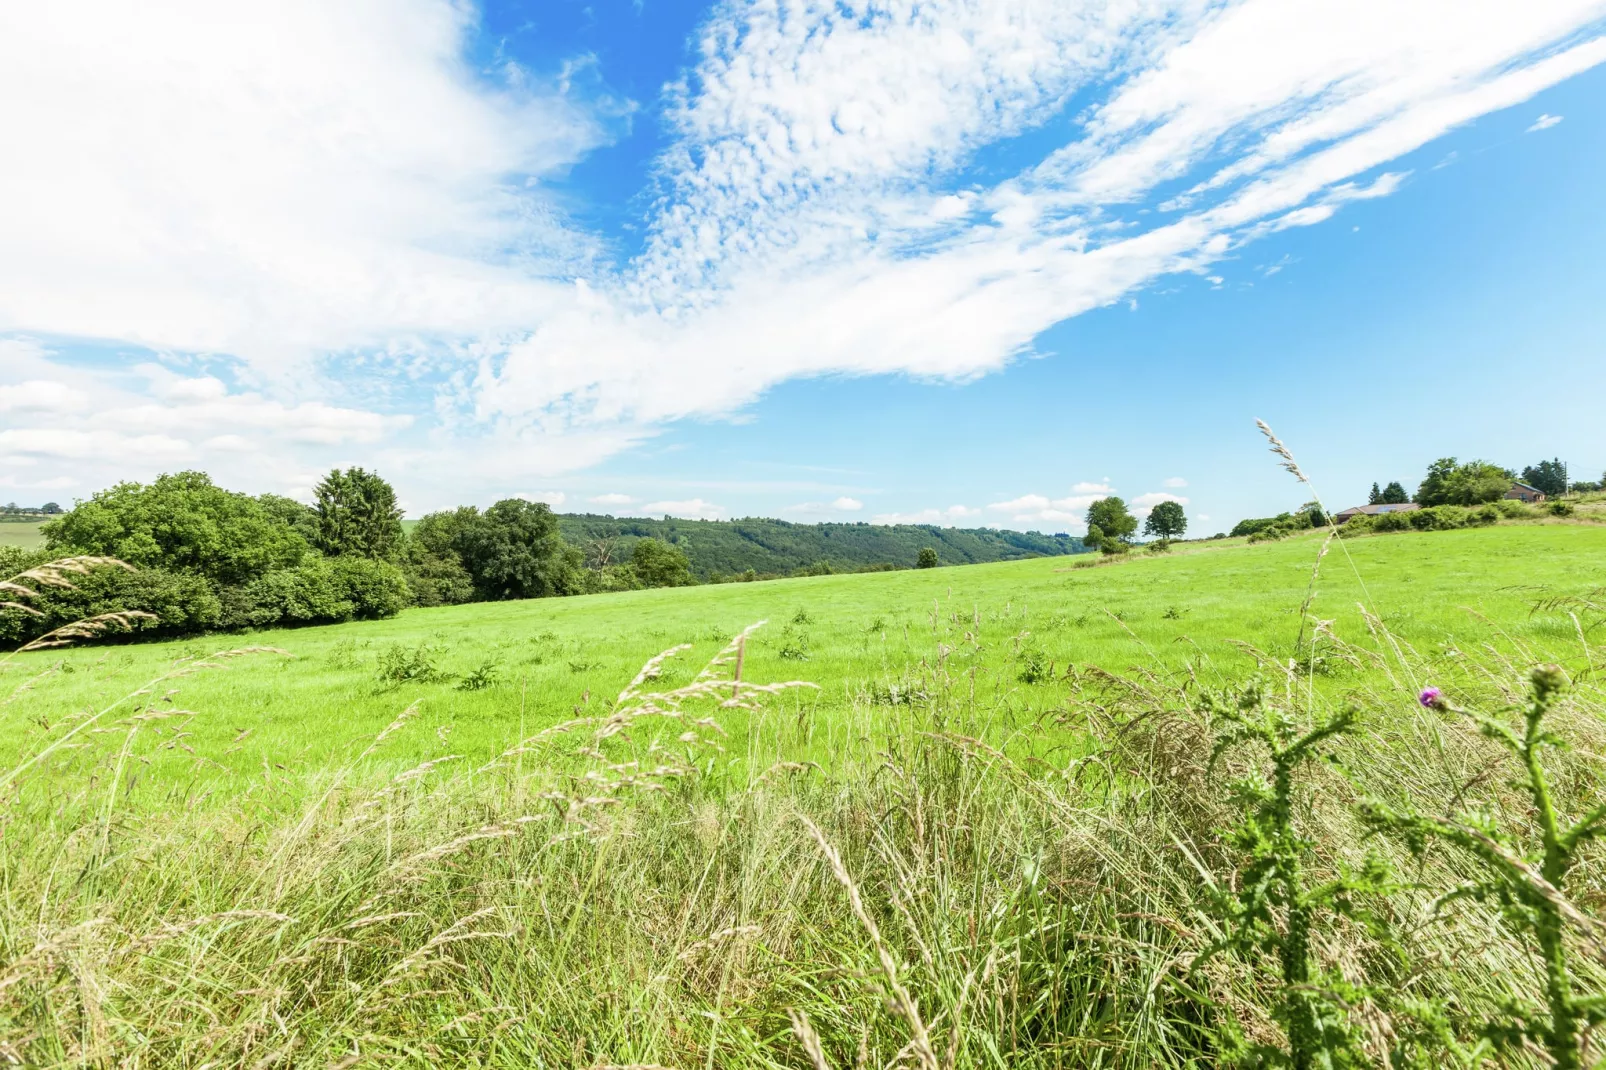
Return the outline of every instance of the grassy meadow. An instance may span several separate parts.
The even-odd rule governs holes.
[[[43,548],[45,540],[41,532],[42,522],[36,521],[0,521],[0,545],[15,546],[31,551]]]
[[[1475,870],[1450,849],[1414,858],[1396,841],[1367,836],[1353,812],[1364,797],[1446,814],[1471,807],[1531,833],[1534,819],[1499,752],[1468,718],[1417,703],[1424,685],[1490,712],[1521,697],[1529,668],[1554,661],[1572,677],[1551,726],[1576,745],[1550,760],[1558,806],[1578,814],[1605,798],[1606,706],[1600,688],[1606,525],[1553,522],[1327,541],[1319,534],[1266,544],[1196,543],[1109,563],[1085,557],[410,610],[391,620],[164,643],[94,646],[13,657],[0,682],[0,1055],[35,1065],[226,1066],[1079,1066],[1222,1065],[1231,1046],[1286,1047],[1275,958],[1243,947],[1214,951],[1230,932],[1219,902],[1238,882],[1230,779],[1256,773],[1249,752],[1211,753],[1222,724],[1200,700],[1261,677],[1266,699],[1301,724],[1352,708],[1361,722],[1307,778],[1298,811],[1314,874],[1339,874],[1377,855],[1401,876],[1360,912],[1324,914],[1312,955],[1346,991],[1341,1018],[1360,1065],[1548,1065],[1535,1043],[1489,1048],[1480,1030],[1506,1000],[1543,1005],[1545,973],[1493,899],[1445,896]],[[1606,874],[1598,851],[1574,869],[1566,893],[1585,915],[1606,908]],[[1581,990],[1600,990],[1599,936],[1580,928],[1572,966]]]

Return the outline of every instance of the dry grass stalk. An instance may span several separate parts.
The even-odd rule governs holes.
[[[788,1014],[793,1032],[809,1058],[814,1070],[833,1070],[824,1053],[820,1037],[813,1027],[805,1013],[795,1009],[789,1009]]]
[[[898,964],[874,919],[866,909],[858,887],[838,852],[815,823],[805,815],[799,814],[799,819],[817,843],[834,876],[847,892],[851,909],[869,936],[893,996],[894,1005],[907,1023],[911,1033],[911,1047],[922,1070],[938,1070],[939,1064],[931,1045],[928,1032],[914,999],[900,979]]]

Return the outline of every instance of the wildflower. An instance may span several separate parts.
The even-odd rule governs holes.
[[[1447,704],[1442,697],[1441,689],[1431,686],[1420,691],[1419,702],[1426,709],[1443,709]]]

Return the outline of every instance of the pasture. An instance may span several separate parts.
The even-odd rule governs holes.
[[[1292,719],[1315,722],[1340,707],[1358,710],[1365,730],[1342,746],[1343,775],[1315,772],[1300,813],[1315,841],[1313,870],[1336,873],[1378,849],[1345,810],[1364,794],[1440,809],[1472,800],[1521,824],[1531,819],[1475,726],[1416,702],[1426,684],[1488,708],[1519,697],[1531,665],[1556,661],[1573,677],[1560,728],[1581,745],[1561,762],[1561,803],[1577,811],[1601,800],[1600,588],[1606,585],[1606,526],[1549,523],[1332,541],[1316,573],[1320,535],[1266,544],[1198,543],[1106,564],[1093,556],[404,611],[393,620],[166,643],[98,646],[19,656],[5,666],[0,722],[6,802],[0,938],[0,1033],[15,1052],[41,1064],[130,1059],[142,1065],[759,1065],[1080,1066],[1217,1065],[1227,1035],[1281,1045],[1275,970],[1247,950],[1189,971],[1224,930],[1210,889],[1234,883],[1228,783],[1214,762],[1201,696],[1259,677]],[[1455,857],[1420,863],[1388,909],[1412,933],[1409,953],[1355,922],[1331,918],[1317,958],[1354,986],[1356,1047],[1399,1064],[1440,1065],[1453,1044],[1474,1052],[1481,1016],[1507,996],[1538,1000],[1542,976],[1492,906],[1471,901],[1441,919],[1437,896],[1468,871]],[[1580,868],[1574,898],[1599,908],[1606,883],[1598,857]],[[685,643],[655,674],[631,684],[650,658]]]
[[[0,521],[0,545],[16,546],[29,551],[40,549],[44,546],[44,537],[40,530],[43,522],[33,521]]]

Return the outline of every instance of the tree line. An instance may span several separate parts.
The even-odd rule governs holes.
[[[926,526],[796,525],[781,521],[691,522],[557,516],[544,504],[509,497],[483,510],[469,506],[427,514],[408,530],[393,487],[376,473],[355,467],[331,472],[318,483],[311,506],[273,493],[254,496],[217,487],[203,471],[162,475],[148,485],[129,481],[99,492],[41,526],[46,548],[35,553],[0,546],[0,579],[47,560],[71,556],[112,559],[127,566],[96,565],[66,586],[43,587],[25,604],[0,604],[0,640],[22,643],[73,621],[128,610],[150,615],[136,627],[160,635],[389,617],[403,608],[689,585],[700,581],[916,567],[1081,550],[1080,542],[1064,535],[941,529]]]
[[[1373,482],[1368,497],[1368,505],[1413,503],[1424,508],[1481,506],[1502,500],[1516,482],[1523,482],[1553,499],[1569,493],[1586,493],[1606,490],[1606,473],[1599,482],[1569,480],[1567,465],[1559,459],[1544,460],[1517,471],[1482,459],[1463,462],[1452,456],[1432,461],[1415,491],[1410,493],[1400,481]],[[1255,537],[1323,526],[1327,521],[1318,503],[1311,502],[1291,513],[1242,520],[1231,530],[1230,535]]]

